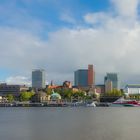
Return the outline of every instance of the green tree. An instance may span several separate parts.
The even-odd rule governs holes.
[[[140,95],[138,94],[132,94],[128,96],[131,98],[129,99],[133,99],[140,100]]]
[[[105,96],[123,96],[124,95],[120,90],[114,89],[112,91],[105,94]]]
[[[46,95],[51,95],[52,93],[52,89],[50,88],[48,88],[44,91],[48,94]]]
[[[71,89],[63,88],[64,89],[60,88],[62,89],[55,89],[55,92],[59,93],[61,95],[62,99],[70,99],[72,95],[72,90]]]
[[[29,101],[34,94],[33,92],[21,92],[20,97],[20,101]]]
[[[92,100],[94,98],[91,96],[85,96],[85,100]]]
[[[64,89],[63,91],[63,95],[65,99],[70,99],[73,94],[73,93],[72,89]]]
[[[7,98],[9,102],[13,102],[14,100],[14,96],[12,94],[8,94],[7,97]]]
[[[73,94],[72,96],[76,99],[80,98],[83,99],[85,98],[85,92],[81,91],[78,91],[74,93]]]

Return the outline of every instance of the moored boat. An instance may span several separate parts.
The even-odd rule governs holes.
[[[96,106],[95,102],[93,102],[89,104],[86,104],[86,107],[96,107]]]
[[[116,105],[118,105],[130,107],[140,107],[140,102],[135,100],[127,100],[122,97],[116,101],[111,104]]]

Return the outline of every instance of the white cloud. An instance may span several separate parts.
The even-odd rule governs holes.
[[[122,81],[126,82],[132,78],[133,78],[131,75],[135,75],[133,81],[140,82],[140,80],[137,78],[140,73],[140,64],[138,63],[139,57],[140,48],[139,46],[140,42],[139,38],[140,34],[140,22],[135,18],[137,15],[137,7],[138,3],[134,0],[131,8],[127,4],[129,0],[125,0],[122,2],[119,0],[113,2],[117,11],[100,12],[96,13],[88,13],[84,16],[85,24],[89,24],[94,25],[91,27],[82,27],[73,29],[65,28],[52,33],[49,33],[47,41],[44,40],[29,31],[25,31],[13,28],[1,27],[0,30],[0,57],[1,55],[0,63],[0,67],[3,67],[12,70],[14,74],[26,76],[30,78],[31,76],[31,70],[35,68],[42,68],[46,69],[47,73],[47,80],[49,83],[52,79],[57,84],[56,80],[62,83],[63,80],[69,80],[73,81],[73,77],[74,71],[80,68],[86,68],[88,64],[94,64],[96,72],[96,77],[97,83],[103,82],[103,77],[106,72],[119,72],[121,76]],[[21,83],[28,83],[28,79],[22,77],[18,77],[13,76],[5,80],[9,83],[14,83],[15,81]],[[132,20],[128,19],[129,14]],[[124,16],[127,17],[124,21]],[[98,23],[98,27],[96,26]]]
[[[88,13],[87,16],[86,14],[84,18],[87,23],[94,24],[98,24],[103,23],[108,20],[110,20],[110,16],[112,16],[108,14],[103,12],[99,12],[97,13]]]
[[[75,24],[76,22],[76,20],[71,16],[67,13],[63,13],[60,18],[61,20],[67,22],[68,23]]]
[[[138,0],[111,0],[114,5],[116,9],[117,14],[121,16],[127,17],[131,18],[129,17],[133,18],[137,17],[138,11],[138,5],[140,1]]]
[[[31,86],[31,82],[30,81],[27,77],[21,76],[10,76],[12,77],[8,77],[6,80],[7,85],[8,84],[12,84],[25,85]]]

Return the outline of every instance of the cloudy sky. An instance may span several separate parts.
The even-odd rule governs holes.
[[[87,68],[87,64],[93,64],[96,72],[96,84],[102,83],[106,72],[115,72],[119,73],[121,84],[134,83],[140,83],[140,9],[140,0],[0,0],[0,81],[3,82],[24,84],[22,83],[30,83],[32,69],[39,68],[45,69],[47,73],[47,80],[49,83],[52,79],[56,83],[61,83],[65,80],[69,80],[73,82],[74,71],[81,68]]]

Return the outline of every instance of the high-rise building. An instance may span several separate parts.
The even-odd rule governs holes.
[[[88,70],[81,69],[76,71],[75,72],[75,86],[88,86]]]
[[[41,89],[46,87],[46,81],[45,70],[41,69],[35,69],[37,70],[33,70],[32,73],[32,87],[37,89]]]
[[[106,80],[105,85],[105,93],[111,92],[113,89],[112,81],[110,80]]]
[[[109,91],[114,89],[118,89],[119,88],[118,81],[118,74],[116,73],[107,73],[107,75],[106,75],[104,80],[105,84],[105,89],[107,90],[108,88]]]
[[[91,86],[95,85],[95,72],[93,68],[93,65],[88,65],[88,86],[93,87]]]
[[[93,65],[88,65],[88,69],[82,69],[75,71],[74,76],[75,86],[82,86],[80,87],[84,86],[82,87],[90,86],[88,87],[93,87],[95,83],[95,73],[93,69]]]

